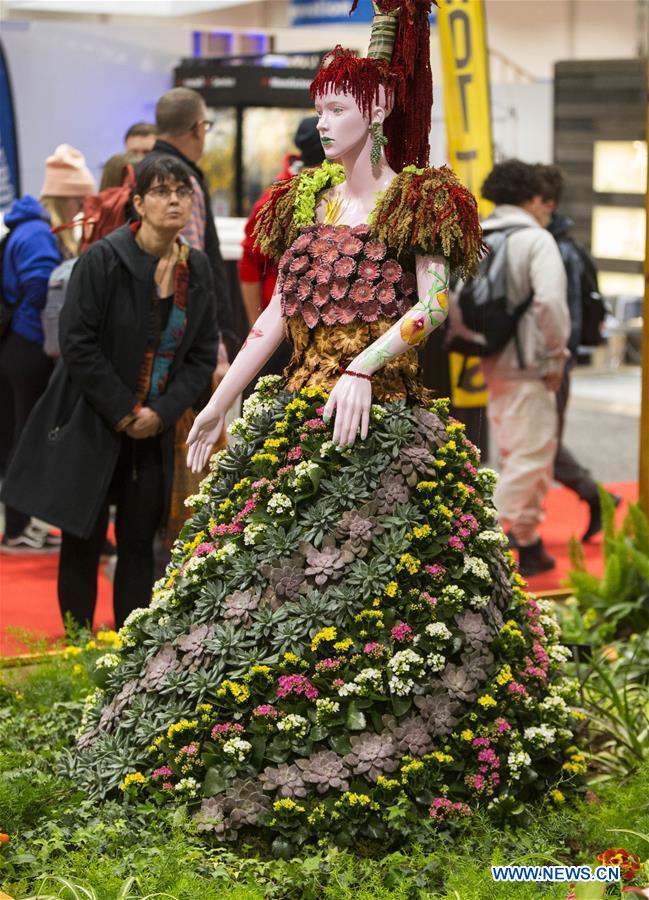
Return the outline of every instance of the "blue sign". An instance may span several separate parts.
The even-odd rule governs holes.
[[[0,46],[0,210],[7,209],[20,194],[20,181],[17,143],[15,126],[13,102],[8,69],[1,43]]]
[[[336,24],[370,24],[373,17],[373,9],[372,0],[359,0],[357,8],[352,16],[349,15],[353,0],[290,0],[291,18],[291,25],[296,26],[331,25]],[[431,13],[430,21],[435,23],[435,15]]]
[[[371,23],[373,15],[373,9],[371,0],[360,0],[357,8],[352,17],[349,13],[353,0],[291,0],[291,23],[295,26],[303,26],[341,24],[364,24]]]

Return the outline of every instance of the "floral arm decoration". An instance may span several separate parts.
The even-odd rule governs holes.
[[[417,257],[417,282],[419,301],[385,333],[354,359],[348,366],[349,370],[368,375],[372,374],[395,358],[423,341],[436,328],[443,323],[447,315],[448,301],[449,262],[441,257]]]

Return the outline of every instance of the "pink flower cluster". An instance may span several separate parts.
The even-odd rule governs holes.
[[[192,553],[192,557],[198,557],[207,555],[215,550],[217,545],[212,543],[206,542],[202,542],[196,547]]]
[[[293,447],[288,451],[287,455],[287,459],[291,461],[299,460],[302,456],[303,452],[301,447]]]
[[[462,513],[460,509],[455,509],[454,511],[457,517],[453,524],[457,531],[457,537],[464,541],[468,540],[472,535],[478,531],[480,526],[475,516],[469,513]],[[452,537],[449,541],[449,546],[451,546]]]
[[[426,564],[423,570],[433,578],[442,578],[446,575],[447,569],[446,567],[440,564],[435,563],[434,565]]]
[[[188,756],[194,756],[198,753],[199,747],[196,742],[193,742],[179,749],[179,753]]]
[[[537,639],[533,644],[533,651],[534,661],[529,657],[525,658],[525,667],[520,674],[523,679],[533,678],[545,683],[547,681],[549,665],[550,662],[549,657],[545,649]]]
[[[319,695],[318,691],[305,676],[297,674],[281,676],[278,681],[278,686],[276,694],[280,699],[289,696],[290,694],[303,695],[310,700],[315,700]]]
[[[461,539],[455,535],[450,537],[448,541],[448,545],[450,548],[459,552],[463,552],[465,550],[465,546]]]
[[[243,731],[243,726],[237,723],[224,723],[222,724],[218,724],[213,727],[211,731],[211,736],[213,740],[226,739],[233,733],[239,733]]]
[[[279,711],[269,704],[264,704],[256,707],[251,713],[255,716],[265,718],[274,718],[280,715]]]
[[[478,773],[465,775],[465,783],[479,793],[492,793],[500,782],[500,760],[492,746],[489,738],[475,738],[472,742],[472,746],[477,749]]]
[[[326,658],[317,662],[314,669],[319,673],[329,671],[334,671],[340,668],[344,664],[344,660],[337,658]]]
[[[541,611],[536,601],[532,597],[528,597],[526,608],[525,612],[528,620],[528,628],[531,633],[540,640],[544,640],[546,636],[543,626],[539,622]]]
[[[517,696],[523,696],[527,695],[527,690],[522,684],[512,681],[507,684],[507,689],[510,694]]]
[[[511,730],[511,726],[504,718],[500,717],[495,720],[494,724],[498,733],[501,734],[506,733]]]
[[[468,817],[472,815],[472,811],[468,805],[459,801],[453,802],[445,797],[438,797],[433,800],[429,810],[429,814],[431,818],[437,821],[444,821],[450,817]]]
[[[413,630],[407,623],[399,623],[392,628],[391,633],[394,639],[401,642],[411,640],[413,636]]]
[[[173,772],[171,768],[167,766],[163,766],[153,771],[151,778],[154,780],[158,780],[159,778],[173,776]]]
[[[367,655],[376,658],[382,656],[386,652],[386,648],[383,644],[376,642],[371,642],[366,644],[363,648],[363,652]]]
[[[427,591],[422,591],[420,595],[420,599],[427,603],[432,607],[436,606],[438,602],[438,598],[434,597]]]

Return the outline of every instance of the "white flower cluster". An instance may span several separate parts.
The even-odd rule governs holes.
[[[491,577],[487,563],[483,560],[477,557],[467,556],[464,561],[464,573],[472,575],[481,580],[490,583]]]
[[[227,431],[230,436],[239,437],[243,440],[247,440],[250,436],[248,422],[242,417],[238,417],[232,421],[228,427]]]
[[[545,697],[539,704],[539,709],[543,711],[550,712],[560,715],[565,715],[568,711],[568,706],[564,698],[558,695],[551,695]]]
[[[507,759],[507,763],[513,777],[517,777],[524,768],[528,767],[531,763],[531,758],[528,753],[521,749],[517,749],[510,752]]]
[[[460,608],[463,604],[465,600],[465,592],[457,585],[448,585],[442,589],[440,596],[440,603],[448,605],[455,608]]]
[[[190,777],[186,777],[179,780],[174,789],[177,793],[183,793],[191,797],[197,796],[199,787],[198,781],[194,778]]]
[[[111,669],[117,667],[120,662],[120,658],[118,654],[112,653],[106,653],[97,659],[95,665],[96,669]]]
[[[536,603],[541,613],[551,615],[554,613],[554,605],[552,601],[544,598],[535,597]]]
[[[320,448],[320,456],[325,459],[335,448],[335,443],[331,440],[323,442]]]
[[[281,389],[283,382],[282,376],[271,374],[260,376],[256,383],[256,391],[259,392],[276,394]]]
[[[556,695],[568,700],[574,699],[579,695],[580,684],[578,679],[565,677],[550,686],[550,693],[553,697]]]
[[[469,601],[469,606],[475,610],[482,609],[488,605],[490,601],[489,595],[473,595]]]
[[[326,698],[320,698],[316,700],[316,716],[318,723],[330,716],[336,715],[340,710],[340,704],[336,701]]]
[[[539,622],[543,627],[547,636],[551,639],[558,640],[561,633],[561,628],[556,618],[552,615],[541,615],[539,618]]]
[[[209,502],[209,495],[206,493],[200,492],[186,497],[183,505],[189,509],[197,509],[203,506]]]
[[[308,730],[308,722],[306,718],[296,714],[289,714],[278,720],[277,725],[277,729],[282,732],[286,732],[297,738],[301,738],[305,736]]]
[[[297,464],[291,476],[290,482],[291,486],[298,489],[304,486],[308,486],[311,481],[311,473],[319,470],[319,466],[312,461],[303,460]]]
[[[556,729],[545,724],[538,726],[532,726],[525,729],[523,734],[524,738],[528,741],[535,747],[541,749],[548,746],[554,742],[556,738]]]
[[[164,590],[154,591],[152,601],[149,608],[152,609],[165,609],[175,604],[176,600],[173,589],[162,589]]]
[[[261,536],[266,531],[268,526],[264,523],[250,523],[245,528],[243,534],[244,544],[250,546],[257,543],[257,538]]]
[[[427,625],[425,629],[426,634],[432,639],[445,641],[450,639],[452,637],[452,633],[444,623],[440,622],[435,622]]]
[[[125,620],[118,632],[119,637],[121,641],[122,647],[135,646],[136,639],[132,632],[132,626],[136,624],[140,621],[149,617],[151,613],[151,608],[139,607],[131,611]]]
[[[248,742],[238,737],[234,737],[223,744],[223,752],[233,760],[238,763],[243,763],[253,746]]]
[[[338,689],[338,695],[344,698],[346,697],[360,695],[362,691],[362,687],[354,681],[341,685]]]
[[[96,688],[88,693],[84,699],[83,704],[82,714],[78,731],[76,736],[78,738],[86,731],[91,714],[93,710],[103,705],[105,693],[101,688]]]
[[[401,675],[412,672],[412,669],[420,670],[424,663],[422,656],[410,649],[405,649],[395,653],[388,663],[388,669],[395,675]]]
[[[506,546],[508,542],[507,538],[503,531],[493,530],[486,530],[481,532],[477,535],[476,542],[483,547],[498,546]]]
[[[556,644],[548,647],[547,652],[550,659],[551,660],[558,663],[564,663],[571,659],[572,653],[565,645]]]
[[[382,672],[374,668],[365,668],[355,676],[354,682],[361,686],[363,694],[372,691],[381,692],[383,687]]]
[[[372,404],[370,412],[371,420],[378,422],[382,421],[385,416],[386,412],[383,407],[377,404]]]
[[[273,493],[268,502],[267,507],[268,512],[272,514],[281,514],[289,511],[293,512],[292,507],[292,501],[285,494],[278,492]]]
[[[414,690],[415,682],[411,679],[394,676],[389,679],[389,690],[392,695],[401,696],[406,696]]]
[[[442,671],[445,667],[447,662],[445,657],[441,654],[437,653],[434,653],[429,655],[426,659],[427,665],[431,671],[436,672]]]
[[[477,477],[482,487],[487,491],[494,489],[499,479],[498,473],[494,470],[488,467],[483,467],[478,470]]]

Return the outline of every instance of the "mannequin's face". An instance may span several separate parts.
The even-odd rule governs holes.
[[[370,120],[363,115],[352,94],[331,92],[316,97],[315,107],[318,118],[317,129],[320,135],[326,159],[331,160],[341,159],[350,153],[361,148],[369,140]]]

